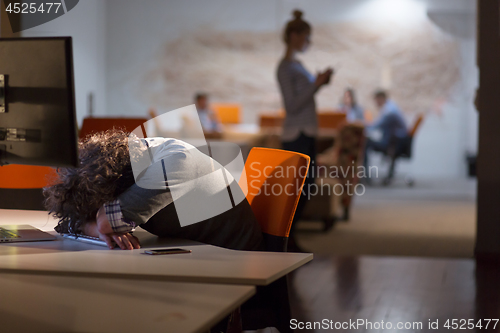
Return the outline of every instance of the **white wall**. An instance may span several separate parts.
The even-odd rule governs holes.
[[[188,0],[172,0],[168,1],[156,0],[151,0],[140,2],[129,0],[107,0],[107,38],[108,42],[107,57],[107,77],[108,109],[113,114],[144,115],[151,104],[147,101],[138,98],[137,86],[147,72],[155,69],[157,58],[165,44],[174,40],[182,33],[197,30],[204,26],[223,30],[227,29],[244,30],[274,30],[276,26],[276,14],[277,10],[276,1],[257,0],[253,1],[239,1],[217,0],[206,1]],[[185,106],[192,103],[193,89],[181,104],[175,104],[172,109]],[[279,41],[276,42],[278,51]]]
[[[87,113],[87,95],[92,92],[94,95],[94,114],[99,115],[107,114],[106,107],[106,86],[105,82],[106,72],[105,68],[106,40],[105,24],[106,16],[105,12],[106,8],[105,1],[101,0],[82,0],[73,9],[60,17],[54,20],[22,32],[22,37],[67,36],[71,36],[73,40],[74,68],[75,82],[76,108],[78,122],[81,126],[82,119]]]
[[[465,177],[467,173],[467,166],[465,162],[466,153],[477,153],[478,133],[478,114],[474,105],[475,92],[478,86],[478,70],[476,64],[476,26],[475,1],[449,0],[434,1],[428,0],[427,13],[431,20],[444,31],[458,41],[460,49],[461,61],[460,70],[461,80],[456,86],[443,110],[441,117],[432,116],[427,118],[420,132],[417,136],[415,144],[414,157],[411,163],[403,163],[402,171],[408,171],[416,176],[439,177]]]

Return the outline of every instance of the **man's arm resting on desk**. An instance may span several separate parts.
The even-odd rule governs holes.
[[[114,248],[113,240],[121,249],[127,249],[131,250],[140,248],[140,244],[137,238],[129,233],[116,233],[113,229],[108,219],[105,210],[104,206],[99,209],[99,210],[96,216],[96,223],[92,222],[86,223],[84,229],[84,233],[90,236],[98,237],[106,242],[110,249]]]

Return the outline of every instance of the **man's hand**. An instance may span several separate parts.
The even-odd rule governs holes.
[[[123,250],[127,249],[131,250],[140,248],[140,244],[138,239],[134,236],[129,233],[119,234],[114,232],[107,218],[104,207],[101,207],[97,213],[96,218],[96,228],[100,239],[104,240],[111,250],[114,246],[113,241]]]

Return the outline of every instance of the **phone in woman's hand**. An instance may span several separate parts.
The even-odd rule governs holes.
[[[333,68],[326,68],[328,69],[324,72],[325,74],[326,76],[327,74],[327,80],[326,78],[325,84],[329,84],[331,77],[334,73],[335,72]]]

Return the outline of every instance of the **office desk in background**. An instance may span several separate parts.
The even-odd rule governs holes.
[[[0,275],[0,319],[2,332],[55,332],[163,332],[190,333],[206,332],[214,325],[251,297],[255,292],[255,286],[244,286],[153,281],[139,281],[122,279],[67,277],[20,274],[4,274]]]
[[[313,254],[236,251],[180,239],[160,239],[144,231],[134,233],[141,241],[143,248],[138,250],[110,250],[104,247],[77,242],[68,239],[44,242],[22,243],[8,243],[0,244],[0,272],[73,276],[83,276],[153,280],[184,282],[259,285],[267,285],[312,260]],[[47,213],[42,211],[28,211],[0,210],[0,225],[15,224],[29,224],[45,231],[52,231],[56,221],[47,217]],[[156,256],[143,255],[144,248],[180,247],[192,250],[190,254]]]

